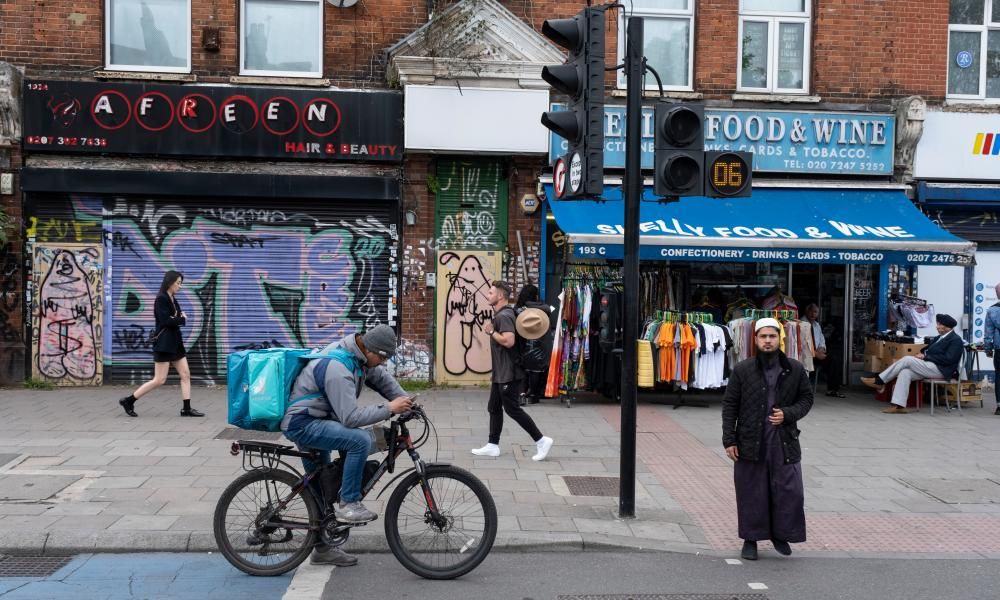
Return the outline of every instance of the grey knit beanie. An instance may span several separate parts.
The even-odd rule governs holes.
[[[396,353],[397,341],[396,334],[392,328],[384,324],[380,324],[366,332],[362,338],[363,343],[367,350],[385,358],[390,358]]]

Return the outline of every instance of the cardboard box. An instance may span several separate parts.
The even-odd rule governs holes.
[[[885,358],[886,348],[886,343],[884,340],[868,339],[865,341],[864,352],[865,357],[870,356],[880,359]]]
[[[944,386],[944,392],[948,401],[953,403],[956,399],[957,389],[958,385],[961,385],[961,397],[963,404],[973,403],[977,403],[981,402],[983,398],[981,385],[977,382],[963,382],[960,384],[948,384]]]
[[[882,363],[884,362],[880,357],[866,354],[864,357],[864,370],[868,372],[878,373],[885,369],[887,365]]]
[[[886,343],[886,357],[892,359],[892,362],[898,361],[906,356],[915,356],[921,353],[926,346],[925,344]]]

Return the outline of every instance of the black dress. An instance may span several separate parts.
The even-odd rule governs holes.
[[[165,293],[157,294],[154,305],[156,328],[160,333],[153,345],[154,362],[173,362],[186,356],[180,326],[185,324],[186,320],[181,314],[182,312],[179,304],[176,299]]]

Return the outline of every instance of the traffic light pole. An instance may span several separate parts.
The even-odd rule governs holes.
[[[623,518],[635,517],[636,446],[637,414],[637,343],[640,325],[639,286],[639,211],[643,185],[641,163],[642,90],[644,36],[644,23],[643,18],[628,18],[627,29],[625,71],[627,86],[624,197],[624,263],[623,268],[624,304],[624,318],[621,395],[621,445],[619,515]]]

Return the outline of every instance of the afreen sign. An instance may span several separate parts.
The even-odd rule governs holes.
[[[754,153],[753,171],[758,172],[873,175],[891,175],[893,171],[895,118],[887,114],[732,110],[705,109],[705,151],[745,151]],[[625,132],[625,108],[621,106],[606,106],[604,118],[605,168],[624,168]],[[653,107],[644,107],[642,129],[642,168],[653,169]],[[568,150],[568,144],[553,133],[550,137],[550,162]],[[553,110],[563,109],[564,105],[554,104]]]

